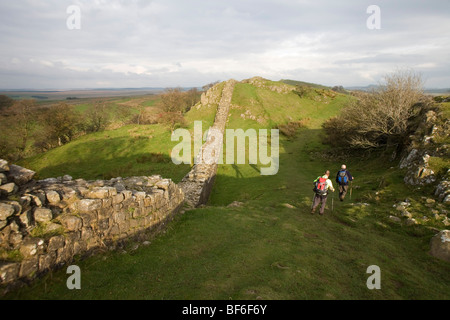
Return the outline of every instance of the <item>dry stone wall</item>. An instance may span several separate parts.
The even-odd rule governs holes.
[[[146,234],[165,224],[185,204],[189,207],[196,207],[207,202],[214,183],[218,165],[213,159],[222,152],[222,140],[210,135],[203,146],[192,169],[178,185],[160,176],[117,178],[109,180],[88,181],[67,176],[42,180],[34,180],[34,172],[0,159],[0,286],[11,286],[34,279],[38,275],[68,264],[77,256],[87,255],[99,249],[113,249],[125,240]],[[214,104],[218,104],[213,130],[223,136],[225,129],[236,80],[230,80],[212,87],[202,98],[202,105],[210,106]]]
[[[196,207],[207,202],[214,183],[218,165],[214,158],[218,155],[222,153],[223,144],[221,139],[217,139],[216,135],[210,135],[202,148],[192,169],[182,180],[179,185],[185,193],[187,206],[192,207]],[[207,94],[207,102],[220,100],[218,106],[214,123],[212,129],[216,132],[223,136],[225,129],[234,89],[237,81],[230,80],[225,82],[222,92],[217,91],[218,86],[213,87]]]
[[[0,162],[0,285],[14,285],[24,280],[30,280],[38,275],[71,262],[74,257],[89,254],[100,248],[113,249],[125,239],[142,236],[156,230],[172,217],[184,203],[184,193],[175,183],[160,176],[117,178],[106,181],[88,181],[81,179],[74,180],[69,176],[40,180],[33,180],[34,172],[14,165],[9,165],[4,159]]]

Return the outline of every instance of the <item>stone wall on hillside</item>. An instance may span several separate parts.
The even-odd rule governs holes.
[[[218,166],[216,157],[221,154],[223,145],[222,141],[225,130],[227,120],[235,85],[238,81],[230,80],[226,82],[221,94],[215,91],[215,95],[209,94],[215,102],[220,96],[215,119],[214,124],[211,128],[215,134],[210,134],[207,139],[206,143],[202,147],[192,169],[182,180],[179,185],[182,189],[186,196],[186,203],[189,207],[194,208],[207,202],[213,186]],[[213,89],[217,90],[217,86]]]
[[[200,103],[197,106],[198,109],[202,107],[206,107],[217,106],[220,102],[222,94],[223,88],[224,83],[218,83],[216,84],[201,95]]]
[[[71,262],[74,257],[86,255],[98,249],[113,249],[124,240],[146,234],[157,229],[173,216],[184,202],[184,192],[169,179],[164,179],[160,176],[117,178],[106,181],[88,181],[81,179],[74,180],[69,176],[39,180],[33,180],[34,172],[8,163],[0,159],[0,284],[14,284],[22,280],[30,280],[38,275]]]

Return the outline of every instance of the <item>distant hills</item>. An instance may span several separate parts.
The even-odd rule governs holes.
[[[424,91],[425,93],[430,94],[450,94],[450,88],[425,88]],[[361,86],[345,87],[346,90],[353,91],[369,91],[377,88],[379,86],[377,85],[372,84],[372,85],[365,86]]]
[[[79,99],[86,98],[114,97],[146,95],[151,94],[156,94],[162,92],[165,88],[99,88],[97,89],[62,90],[59,91],[55,90],[10,90],[0,91],[0,95],[6,95],[13,99],[26,99],[49,100]]]
[[[332,89],[332,87],[330,87],[318,84],[301,81],[285,79],[283,79],[279,81],[282,82],[286,84],[297,86],[298,85],[303,85],[320,89]],[[369,91],[377,88],[378,86],[379,85],[372,84],[371,85],[363,86],[348,86],[344,87],[345,90],[352,91]],[[425,93],[432,94],[450,94],[450,88],[425,88]]]
[[[108,97],[135,96],[153,94],[157,94],[165,90],[167,88],[157,87],[145,87],[141,88],[93,88],[89,89],[47,90],[21,89],[0,90],[0,95],[5,95],[15,99],[55,100],[91,98]],[[363,86],[352,86],[344,87],[340,86],[330,87],[319,84],[302,81],[287,79],[283,79],[279,81],[288,85],[299,86],[306,86],[318,89],[328,89],[339,88],[351,91],[369,91],[377,88],[379,86],[374,84]],[[425,88],[425,93],[437,95],[450,95],[450,88]],[[194,87],[181,88],[186,91]]]

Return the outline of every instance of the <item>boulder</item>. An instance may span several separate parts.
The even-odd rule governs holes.
[[[401,219],[398,217],[390,215],[389,218],[392,222],[399,223],[401,223]]]
[[[13,205],[4,203],[0,203],[0,221],[4,221],[15,213],[15,210]]]
[[[58,204],[61,200],[61,198],[58,192],[51,190],[52,191],[47,191],[46,194],[47,201],[51,204],[54,205]]]
[[[446,261],[450,262],[450,230],[443,230],[437,234],[431,239],[431,243],[430,254],[435,257]]]
[[[20,248],[20,252],[24,258],[25,259],[27,259],[35,256],[39,253],[42,253],[44,249],[44,240],[37,238],[30,238],[25,240],[22,244]]]
[[[16,184],[12,182],[10,183],[4,184],[0,186],[0,194],[10,195],[16,193],[18,190],[18,188]]]
[[[64,175],[62,178],[62,181],[67,181],[65,182],[71,181],[73,180],[72,176],[68,175]]]
[[[18,275],[20,267],[20,263],[6,262],[0,262],[0,283],[4,283],[6,284],[15,281]]]
[[[36,222],[46,223],[47,222],[51,221],[53,218],[53,214],[51,210],[46,208],[36,208],[34,212],[34,218]]]
[[[20,186],[25,184],[32,180],[35,174],[37,174],[33,171],[16,165],[10,165],[9,177],[18,185]]]
[[[92,199],[105,199],[111,196],[113,196],[117,194],[117,190],[115,188],[109,187],[97,187],[92,190],[91,190],[86,193],[86,197]]]
[[[31,210],[32,209],[29,209],[20,214],[19,219],[23,226],[24,225],[26,229],[27,228],[33,225],[33,216]]]
[[[0,172],[8,172],[10,169],[8,162],[6,160],[0,159]]]
[[[401,169],[412,166],[414,161],[415,161],[419,153],[417,149],[412,149],[408,155],[407,157],[403,158],[401,162],[400,163],[400,167]]]
[[[0,185],[7,183],[7,178],[5,174],[4,173],[0,173]]]
[[[91,212],[95,210],[101,209],[102,205],[102,200],[100,199],[83,199],[75,203],[75,207],[79,212],[80,213],[87,213]]]
[[[76,216],[72,215],[62,216],[61,219],[62,225],[64,226],[66,230],[73,231],[77,231],[81,230],[83,223],[82,224],[82,219]]]
[[[49,239],[49,241],[47,249],[48,252],[56,251],[59,249],[63,248],[65,244],[65,240],[64,236],[60,235],[59,236],[55,236]]]
[[[412,214],[409,212],[405,210],[401,212],[401,216],[404,217],[408,218],[412,218]]]

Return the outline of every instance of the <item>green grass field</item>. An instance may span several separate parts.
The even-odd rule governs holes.
[[[285,96],[243,84],[237,84],[232,103],[244,108],[231,110],[228,128],[268,128],[291,121],[309,119],[306,126],[300,129],[294,138],[280,137],[280,169],[275,176],[260,176],[261,165],[221,165],[209,203],[206,207],[188,211],[174,219],[163,233],[151,240],[151,244],[134,250],[135,244],[130,242],[123,252],[109,252],[73,262],[81,268],[82,290],[68,290],[66,286],[67,275],[63,269],[47,275],[30,286],[8,295],[5,299],[144,299],[159,300],[202,299],[234,300],[325,299],[449,299],[450,265],[428,255],[429,242],[434,233],[423,225],[407,226],[394,223],[389,220],[393,204],[409,198],[416,213],[424,216],[432,211],[421,202],[424,191],[404,186],[401,170],[384,155],[378,154],[368,158],[345,156],[339,159],[324,160],[320,155],[329,148],[321,143],[320,123],[339,112],[348,97],[340,95],[329,101],[313,101],[289,94]],[[169,148],[167,137],[159,128],[150,127],[126,127],[115,131],[87,136],[66,146],[26,162],[43,177],[69,173],[75,177],[96,178],[124,165],[135,156],[157,151],[154,146]],[[355,178],[352,194],[342,204],[330,195],[325,216],[311,215],[312,181],[328,168],[335,175],[342,162],[346,163]],[[369,276],[366,271],[372,264],[381,268],[381,290],[369,290],[365,284]],[[171,164],[164,164],[157,173],[177,179],[186,168],[179,168]],[[266,124],[240,117],[248,109],[256,118],[270,116]],[[155,139],[131,139],[131,130],[144,136],[151,131]],[[200,120],[201,113],[188,115],[190,120]],[[227,207],[234,201],[243,202],[241,207]],[[128,167],[124,173],[135,174],[135,167]],[[138,172],[154,173],[143,166]],[[209,123],[214,116],[211,112],[206,118]],[[82,158],[78,164],[72,160]]]

